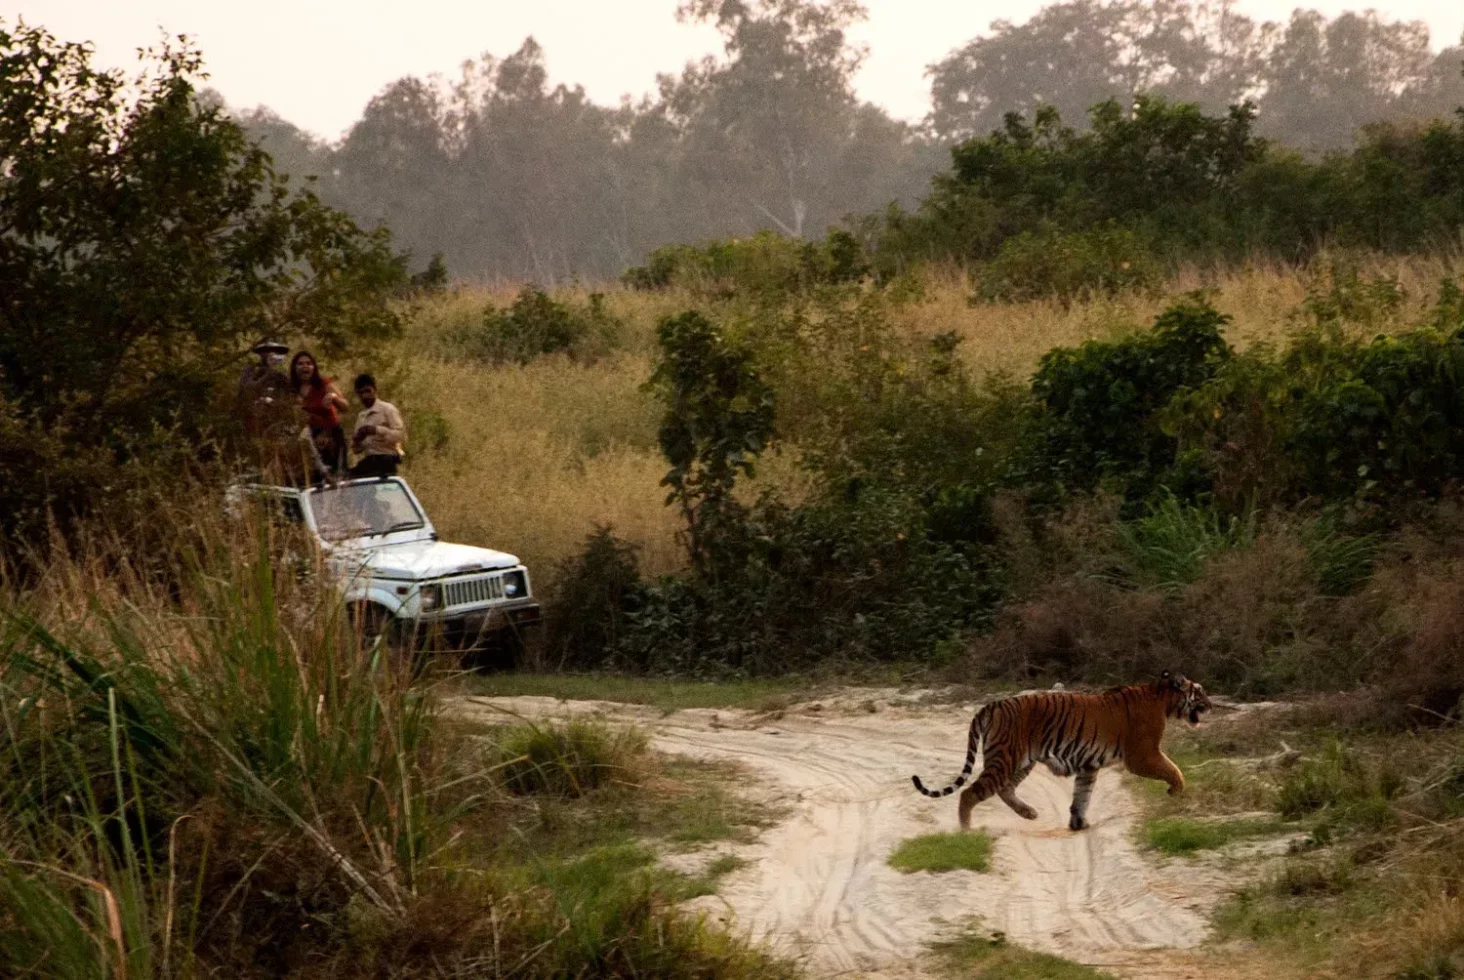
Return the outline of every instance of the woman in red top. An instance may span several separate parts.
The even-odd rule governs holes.
[[[340,412],[348,408],[349,404],[330,379],[321,374],[313,355],[301,350],[291,361],[290,382],[301,398],[301,405],[307,416],[310,436],[320,454],[322,462],[332,475],[340,475],[346,468],[346,441],[340,421]]]

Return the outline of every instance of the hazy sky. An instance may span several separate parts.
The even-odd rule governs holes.
[[[595,101],[614,104],[625,93],[637,96],[652,89],[657,72],[677,72],[685,61],[719,49],[717,33],[708,26],[676,23],[677,0],[257,0],[246,3],[217,0],[0,0],[0,16],[45,26],[61,39],[94,41],[99,61],[110,66],[131,66],[138,47],[154,43],[162,30],[193,35],[204,53],[213,86],[234,106],[268,105],[290,121],[333,140],[355,120],[370,97],[399,76],[439,73],[454,78],[462,61],[487,52],[506,56],[530,33],[544,46],[552,80],[582,84]],[[995,18],[1023,21],[1044,4],[1038,0],[864,0],[871,17],[854,33],[871,51],[857,82],[860,95],[905,118],[918,119],[929,109],[925,66],[986,29]],[[1464,0],[1389,0],[1384,9],[1392,19],[1422,19],[1430,25],[1436,49],[1456,42],[1464,30]],[[1253,17],[1284,20],[1294,6],[1312,7],[1330,15],[1368,5],[1344,0],[1319,0],[1299,4],[1285,0],[1241,0],[1240,7]]]

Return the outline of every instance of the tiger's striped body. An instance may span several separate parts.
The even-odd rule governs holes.
[[[1184,783],[1181,772],[1159,747],[1169,717],[1188,717],[1193,725],[1211,705],[1201,685],[1165,672],[1157,682],[1090,694],[1061,691],[1033,693],[998,699],[982,707],[971,721],[966,762],[961,774],[944,790],[928,790],[915,775],[914,786],[928,797],[946,796],[963,786],[974,771],[978,749],[983,755],[983,769],[975,781],[961,793],[958,812],[962,828],[969,827],[971,809],[994,794],[1024,818],[1036,819],[1037,811],[1016,796],[1016,789],[1038,762],[1045,765],[1057,776],[1075,776],[1075,790],[1068,826],[1074,831],[1087,828],[1086,813],[1097,771],[1121,761],[1135,775],[1166,781],[1171,795],[1182,791]]]

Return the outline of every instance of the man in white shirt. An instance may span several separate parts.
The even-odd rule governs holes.
[[[359,455],[357,463],[350,471],[351,477],[377,477],[394,475],[403,456],[406,431],[402,416],[395,406],[377,397],[376,382],[371,374],[362,374],[355,379],[355,392],[363,407],[357,418],[352,438],[353,447]]]

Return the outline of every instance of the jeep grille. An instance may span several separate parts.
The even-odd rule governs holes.
[[[443,583],[443,606],[448,608],[481,603],[503,598],[503,591],[501,575],[487,576],[454,580]]]

